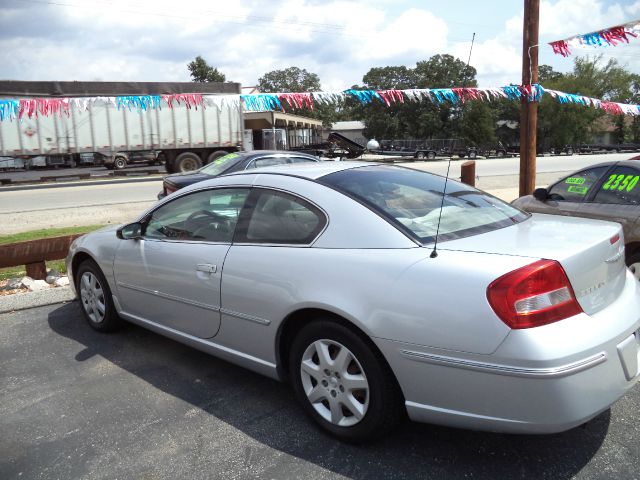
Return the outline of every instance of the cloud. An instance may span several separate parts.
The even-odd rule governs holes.
[[[446,11],[433,9],[427,2],[382,0],[271,0],[267,9],[261,0],[230,0],[224,3],[205,0],[114,0],[56,0],[55,5],[43,0],[30,1],[0,0],[0,61],[3,77],[21,80],[70,80],[189,81],[187,63],[200,54],[230,79],[251,86],[268,71],[296,66],[318,74],[325,90],[340,90],[361,82],[364,74],[372,67],[395,65],[415,66],[416,62],[438,53],[450,53],[466,61],[470,44],[450,37],[461,32],[454,19],[448,25]],[[640,1],[630,4],[600,0],[543,0],[541,6],[541,42],[591,30],[640,16]],[[477,69],[480,86],[494,86],[520,81],[522,18],[521,14],[503,20],[501,27],[475,42],[471,63]],[[571,60],[557,58],[540,45],[540,63],[551,63],[560,70],[572,68]],[[479,6],[470,1],[468,15]],[[626,59],[635,65],[638,56]]]

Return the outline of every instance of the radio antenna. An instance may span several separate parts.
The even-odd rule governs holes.
[[[442,213],[443,208],[446,195],[446,191],[449,175],[451,163],[453,156],[453,144],[450,149],[450,152],[447,169],[442,197],[437,226],[433,249],[430,255],[430,258],[436,258],[438,255],[437,250],[437,246],[441,221]],[[465,74],[466,74],[469,66],[473,47],[475,38],[475,33],[474,31],[472,38],[467,64],[465,68]],[[463,77],[463,89],[466,85],[466,79],[467,79],[466,75]]]

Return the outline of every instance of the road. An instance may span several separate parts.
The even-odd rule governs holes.
[[[133,219],[154,203],[161,186],[161,180],[101,185],[87,185],[68,187],[57,185],[53,188],[30,190],[9,190],[5,187],[0,190],[0,235],[14,233],[31,229],[78,225],[120,223]],[[510,201],[517,197],[519,158],[478,159],[476,163],[477,187],[492,192],[504,200]],[[541,157],[537,159],[537,184],[545,186],[559,178],[564,173],[606,160],[620,160],[630,158],[634,154],[604,154],[597,155]],[[407,166],[445,175],[449,163],[446,159],[427,162],[406,162]],[[449,175],[453,178],[460,178],[460,165],[466,161],[457,159],[451,162]]]
[[[362,446],[345,445],[319,431],[296,404],[288,386],[260,376],[130,324],[121,332],[105,335],[91,330],[83,319],[76,302],[0,315],[0,432],[0,478],[21,480],[63,478],[106,479],[122,478],[189,479],[432,479],[610,479],[638,479],[640,474],[640,385],[632,390],[613,407],[586,424],[563,434],[538,436],[517,436],[466,431],[409,422],[381,442]]]

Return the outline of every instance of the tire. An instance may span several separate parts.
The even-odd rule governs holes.
[[[125,168],[127,164],[127,162],[126,158],[122,157],[116,157],[113,164],[114,169],[120,170]]]
[[[114,306],[110,289],[108,284],[98,265],[92,260],[85,260],[79,266],[75,276],[75,283],[81,308],[84,316],[91,327],[96,330],[105,333],[117,330],[121,326],[122,321],[117,314]]]
[[[306,412],[325,430],[341,440],[357,443],[377,438],[391,431],[400,421],[403,415],[402,395],[392,372],[380,354],[358,334],[339,323],[329,320],[315,320],[304,327],[293,340],[289,362],[289,370],[294,393]],[[342,365],[333,364],[343,356],[346,360]],[[319,357],[318,352],[328,352],[328,357]],[[312,403],[309,396],[315,396],[316,401]]]
[[[422,159],[426,158],[425,152],[421,151],[417,151],[414,157],[414,158],[422,160]]]
[[[571,156],[572,155],[574,154],[574,150],[571,148],[570,148],[566,150],[566,154]]]
[[[210,164],[211,163],[217,159],[230,153],[224,150],[217,150],[219,151],[215,151],[208,155],[207,159],[206,164]]]
[[[635,252],[626,259],[627,267],[631,270],[637,280],[640,281],[640,252]]]
[[[202,161],[198,155],[194,153],[190,152],[183,152],[177,156],[174,162],[175,170],[177,172],[184,172],[193,171],[199,169],[202,165]]]
[[[435,152],[431,151],[427,152],[427,159],[432,160],[434,160],[436,156]]]
[[[477,156],[477,152],[475,151],[470,151],[468,155],[468,158],[471,159],[475,159]]]
[[[496,157],[499,158],[504,158],[506,155],[505,151],[499,150],[496,153]]]

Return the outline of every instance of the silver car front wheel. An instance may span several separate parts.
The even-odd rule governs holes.
[[[331,424],[344,427],[353,426],[362,420],[366,413],[369,405],[369,385],[364,371],[359,361],[349,349],[340,343],[329,339],[322,339],[314,342],[306,349],[302,357],[300,372],[303,387],[308,400],[319,415]]]
[[[92,259],[88,259],[80,263],[75,274],[74,278],[83,314],[90,326],[96,330],[103,332],[108,332],[116,330],[121,324],[121,320],[118,316],[114,306],[109,285],[98,265]]]
[[[88,271],[83,273],[82,277],[80,279],[80,298],[84,311],[91,321],[95,323],[100,323],[104,320],[106,311],[105,298],[103,289],[95,275],[91,272]]]

